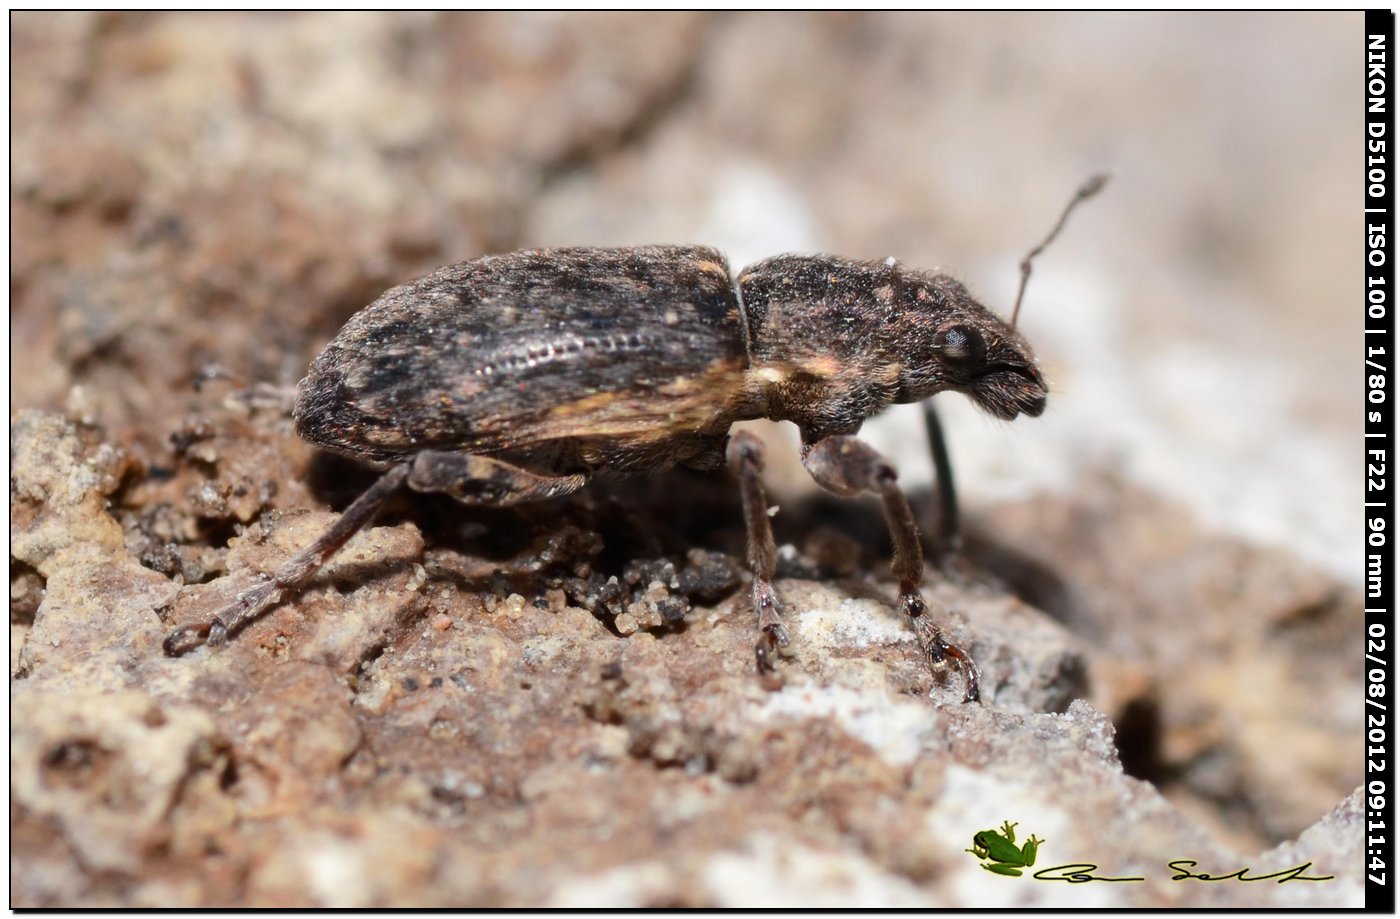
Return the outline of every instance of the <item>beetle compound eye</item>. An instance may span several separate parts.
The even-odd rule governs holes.
[[[979,359],[985,354],[985,344],[980,333],[970,326],[959,325],[940,331],[935,338],[935,345],[946,358],[958,362],[966,362]]]

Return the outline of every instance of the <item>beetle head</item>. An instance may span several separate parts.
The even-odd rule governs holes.
[[[972,298],[958,281],[939,275],[927,288],[929,298],[915,304],[914,320],[907,325],[915,330],[916,347],[903,356],[904,368],[901,377],[901,401],[918,401],[940,391],[953,390],[966,394],[979,408],[1003,420],[1013,420],[1019,415],[1040,416],[1046,405],[1047,387],[1030,347],[1021,335]]]

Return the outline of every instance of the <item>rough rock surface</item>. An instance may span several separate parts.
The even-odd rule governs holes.
[[[742,591],[718,605],[689,606],[681,622],[622,632],[615,617],[571,605],[548,571],[498,566],[524,594],[458,577],[428,575],[421,531],[410,521],[364,531],[301,593],[222,648],[169,660],[158,645],[171,626],[208,610],[317,535],[333,517],[323,512],[269,513],[231,542],[222,577],[185,587],[138,564],[102,498],[120,452],[53,415],[26,412],[13,421],[15,557],[47,580],[14,671],[11,782],[21,898],[28,903],[172,905],[605,904],[850,905],[1125,903],[1245,905],[1258,899],[1240,886],[1186,890],[1168,879],[1162,852],[1230,866],[1242,856],[1212,838],[1146,783],[1124,775],[1110,719],[1088,704],[1088,648],[1052,619],[969,573],[932,582],[925,594],[983,665],[985,705],[959,704],[960,686],[931,680],[880,577],[780,580],[793,638],[781,688],[766,687],[752,674],[752,628]],[[1146,877],[1132,888],[1010,887],[961,851],[983,824],[1013,817],[1044,839],[1041,865],[1092,860],[1104,875]],[[1359,797],[1350,798],[1323,829],[1247,863],[1259,874],[1313,860],[1355,893],[1360,872]],[[1307,884],[1308,894],[1281,887],[1273,903],[1336,903]]]
[[[17,906],[1354,906],[1362,900],[1360,591],[1330,506],[1360,499],[1335,472],[1337,440],[1353,436],[1327,362],[1353,345],[1352,328],[1318,314],[1340,291],[1333,198],[1355,190],[1333,177],[1329,89],[1354,47],[1354,16],[1237,20],[1238,41],[1199,51],[1186,84],[1163,71],[1201,21],[1076,18],[620,15],[172,15],[17,13],[13,20],[11,548],[11,904]],[[397,498],[306,587],[223,647],[169,660],[159,646],[169,629],[208,613],[320,534],[374,473],[313,451],[291,434],[285,396],[321,343],[382,288],[445,262],[529,244],[712,242],[740,262],[783,249],[829,249],[1001,277],[1075,181],[1116,158],[1122,195],[1054,251],[1059,263],[1087,265],[1069,282],[1046,261],[1026,322],[1058,387],[1042,426],[993,429],[952,419],[970,519],[966,557],[928,570],[923,594],[983,669],[984,705],[961,705],[959,683],[929,673],[895,607],[877,506],[813,497],[777,443],[770,464],[785,616],[793,637],[778,686],[757,679],[737,495],[726,477],[679,473],[517,509],[469,512],[420,495]],[[990,874],[967,848],[1005,820],[1045,841],[1026,877]],[[1215,875],[1307,867],[1311,882],[1174,881],[1173,859]],[[922,431],[885,431],[924,516]],[[1246,47],[1255,73],[1307,69],[1261,107],[1235,79]],[[1072,862],[1137,882],[1072,884],[1028,875]],[[1219,182],[1217,149],[1241,145],[1264,150]],[[1226,104],[1193,118],[1150,118],[1219,96]],[[1158,134],[1185,120],[1217,142]],[[236,378],[195,387],[214,365]]]

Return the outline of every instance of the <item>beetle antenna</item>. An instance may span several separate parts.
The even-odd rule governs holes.
[[[1110,177],[1110,173],[1099,173],[1089,178],[1075,193],[1064,209],[1057,223],[1047,237],[1027,254],[1020,263],[1021,279],[1010,323],[1011,328],[1015,330],[1023,296],[1032,270],[1032,262],[1060,233],[1074,208],[1083,201],[1097,194],[1107,183]]]

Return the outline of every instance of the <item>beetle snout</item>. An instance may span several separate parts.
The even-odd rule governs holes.
[[[1032,366],[1031,371],[1033,376],[1030,382],[1030,388],[1024,400],[1021,411],[1031,417],[1039,417],[1046,408],[1048,393],[1048,388],[1043,378],[1037,369]]]
[[[1005,367],[982,376],[970,387],[968,394],[979,407],[1002,420],[1011,421],[1023,414],[1034,418],[1042,414],[1046,406],[1048,390],[1042,375],[1032,363],[1023,366]]]
[[[1030,400],[1022,409],[1022,413],[1030,417],[1037,417],[1041,415],[1046,407],[1047,399],[1047,395],[1043,393],[1038,396]]]
[[[1047,402],[1048,388],[1040,371],[1034,364],[1029,364],[1015,373],[1020,377],[1019,385],[1013,387],[1015,391],[1014,397],[1020,412],[1030,417],[1038,417],[1044,412]]]

